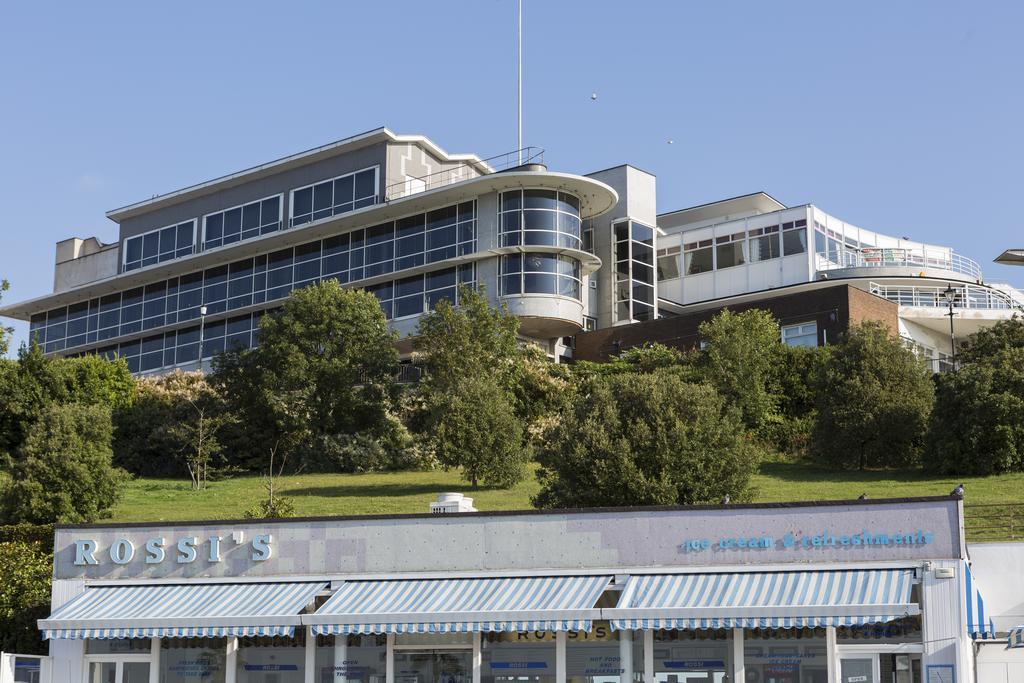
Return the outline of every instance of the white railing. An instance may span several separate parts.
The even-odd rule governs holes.
[[[464,161],[443,170],[421,176],[408,176],[404,179],[390,184],[385,190],[385,202],[430,190],[495,172],[529,164],[543,164],[544,150],[536,147],[527,147],[477,161]]]
[[[982,271],[980,265],[973,260],[951,251],[947,254],[930,250],[926,253],[923,249],[897,248],[872,248],[866,247],[862,249],[846,248],[818,253],[818,271],[850,268],[893,267],[924,268],[934,268],[963,274],[975,280],[982,280]]]
[[[884,285],[872,282],[868,285],[871,293],[903,306],[939,308],[949,308],[944,294],[946,288],[940,287],[906,286]],[[956,293],[953,302],[954,309],[1009,310],[1020,307],[1006,294],[983,286],[968,285],[953,288]]]

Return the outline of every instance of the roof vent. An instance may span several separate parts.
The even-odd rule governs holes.
[[[467,512],[476,512],[477,510],[473,505],[473,499],[464,496],[463,494],[454,492],[440,493],[437,502],[430,503],[430,512],[434,514],[458,513]]]

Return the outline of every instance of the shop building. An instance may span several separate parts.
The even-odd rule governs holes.
[[[56,531],[52,614],[38,624],[51,649],[47,664],[52,681],[99,683],[328,683],[682,683],[740,681],[748,683],[914,683],[975,680],[972,637],[991,631],[970,608],[980,600],[971,582],[959,498],[918,499],[670,508],[639,508],[182,523],[59,526]]]

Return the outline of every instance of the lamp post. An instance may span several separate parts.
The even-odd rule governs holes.
[[[949,316],[950,322],[951,361],[952,370],[956,371],[956,355],[954,329],[954,303],[957,292],[950,284],[942,293],[947,302],[949,311],[947,315]]]
[[[199,356],[199,369],[202,370],[203,366],[203,349],[204,333],[205,317],[207,313],[207,306],[204,305],[200,307],[200,322],[199,349],[198,358]]]

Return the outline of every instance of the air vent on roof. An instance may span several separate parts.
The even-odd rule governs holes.
[[[460,493],[451,492],[439,494],[437,502],[430,503],[430,512],[436,514],[468,512],[475,512],[477,511],[473,504],[473,499],[466,497]]]

